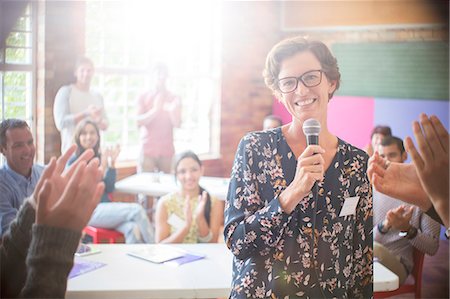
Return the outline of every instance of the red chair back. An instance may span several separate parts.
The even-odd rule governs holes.
[[[86,226],[83,230],[84,233],[92,237],[94,245],[95,244],[100,243],[101,240],[108,240],[109,243],[118,243],[118,241],[123,241],[124,239],[124,235],[118,231],[100,228],[95,227],[91,226]]]

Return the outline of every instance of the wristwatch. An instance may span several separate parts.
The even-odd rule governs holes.
[[[410,226],[410,227],[407,231],[403,231],[399,232],[399,236],[402,237],[409,239],[412,239],[417,235],[418,231],[416,227]]]
[[[387,229],[386,230],[383,224],[383,222],[380,222],[377,227],[379,232],[382,234],[386,234],[389,230],[389,228]]]

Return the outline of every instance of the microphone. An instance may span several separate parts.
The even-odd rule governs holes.
[[[320,280],[315,263],[316,258],[314,254],[315,242],[316,219],[318,204],[318,184],[319,183],[315,182],[312,188],[312,192],[314,204],[314,210],[312,220],[311,246],[311,251],[312,263],[314,270],[315,277],[322,296],[323,298],[327,298],[326,297],[323,291],[322,287],[320,287]],[[306,137],[307,145],[319,145],[319,135],[321,130],[321,126],[319,121],[315,119],[311,118],[306,120],[303,124],[303,131]],[[318,245],[317,252],[318,256],[319,247]]]
[[[319,136],[321,129],[321,127],[320,122],[315,119],[311,118],[306,120],[303,124],[303,131],[306,137],[307,145],[318,145],[319,143]]]

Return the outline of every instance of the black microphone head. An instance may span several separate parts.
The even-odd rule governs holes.
[[[307,143],[309,145],[314,144],[318,144],[318,137],[320,133],[321,129],[321,127],[320,122],[315,119],[311,118],[306,120],[303,124],[303,131],[306,137]]]

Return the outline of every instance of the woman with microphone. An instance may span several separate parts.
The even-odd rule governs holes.
[[[340,75],[336,60],[324,43],[300,38],[293,38],[282,41],[273,47],[267,57],[264,75],[266,84],[284,105],[292,116],[292,122],[281,127],[261,132],[252,132],[242,138],[236,153],[225,211],[225,242],[234,255],[231,298],[293,298],[297,297],[314,298],[372,298],[372,192],[366,173],[368,156],[365,152],[336,137],[328,130],[327,123],[328,104],[340,83]],[[308,144],[304,130],[309,133],[309,127],[313,127],[313,139],[319,144]]]

